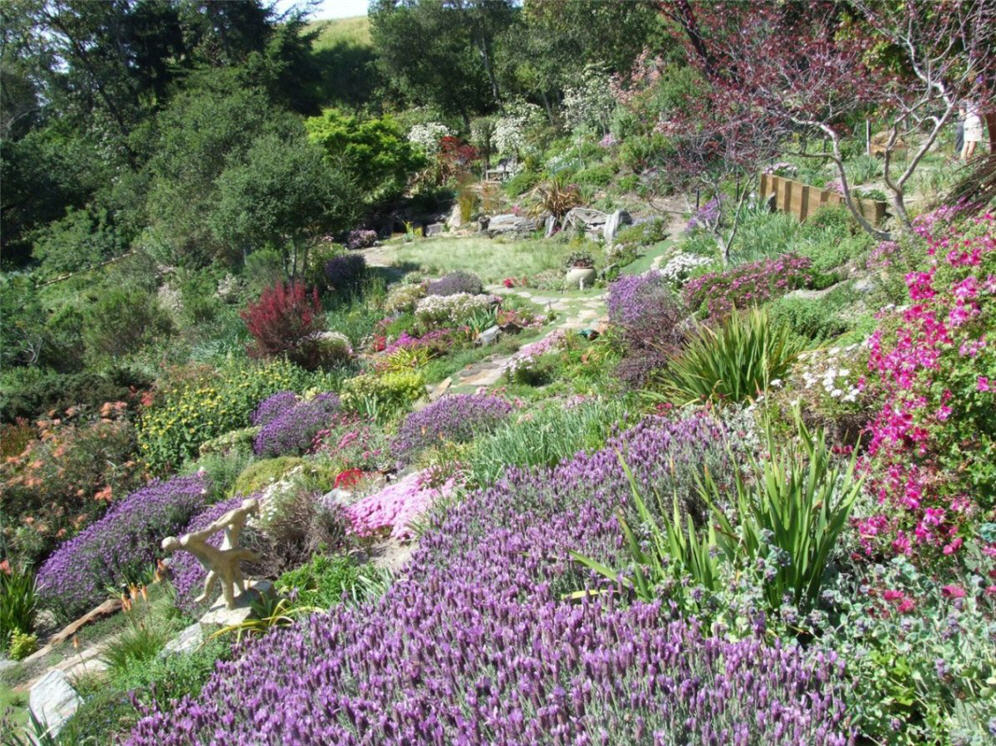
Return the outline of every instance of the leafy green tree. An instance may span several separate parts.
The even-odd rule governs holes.
[[[193,88],[178,95],[156,120],[157,133],[155,153],[147,166],[150,182],[147,206],[149,226],[143,241],[158,258],[169,263],[197,266],[225,257],[230,245],[220,240],[206,219],[214,210],[219,198],[216,182],[226,168],[243,162],[252,142],[265,133],[301,133],[301,126],[293,117],[272,107],[264,90],[240,88],[237,73],[227,70],[204,73]]]
[[[396,121],[388,115],[382,117],[364,118],[334,109],[326,109],[320,117],[314,117],[305,121],[305,127],[310,141],[323,147],[329,161],[350,172],[366,203],[371,206],[399,197],[406,185],[409,176],[424,165],[424,159],[413,147]]]
[[[501,98],[497,56],[497,39],[513,23],[518,11],[509,0],[373,0],[370,10],[371,34],[386,76],[398,90],[418,103],[435,104],[446,114],[460,116],[468,128],[471,115],[494,110]]]
[[[282,137],[273,132],[257,138],[248,151],[244,162],[230,166],[218,178],[218,202],[211,214],[208,222],[217,239],[240,249],[244,257],[256,249],[270,246],[288,250],[290,254],[291,280],[296,278],[298,268],[307,264],[307,252],[312,241],[323,234],[348,228],[355,216],[357,194],[356,185],[346,172],[328,166],[320,148],[306,141],[304,137]]]

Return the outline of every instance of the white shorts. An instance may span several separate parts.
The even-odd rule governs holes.
[[[981,142],[983,138],[982,135],[982,124],[980,116],[972,114],[966,117],[964,128],[964,142]]]

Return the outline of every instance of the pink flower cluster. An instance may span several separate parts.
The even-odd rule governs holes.
[[[399,540],[410,539],[413,535],[412,523],[427,510],[437,498],[448,495],[452,491],[453,481],[449,481],[437,488],[429,486],[431,480],[424,478],[422,472],[414,472],[370,495],[346,507],[345,512],[351,522],[354,533],[363,536],[374,535],[389,529],[391,537]]]
[[[987,214],[956,227],[949,226],[944,215],[930,215],[918,222],[917,231],[927,243],[931,265],[924,271],[909,272],[905,277],[911,304],[899,317],[876,331],[870,339],[869,392],[877,395],[882,404],[871,426],[866,464],[870,483],[882,510],[857,523],[866,550],[918,556],[928,550],[951,556],[961,550],[965,525],[993,508],[994,473],[990,463],[996,450],[996,387],[989,384],[996,370],[996,350],[988,337],[996,325],[996,245],[993,214]]]
[[[690,280],[684,285],[684,297],[689,308],[702,310],[710,317],[724,316],[735,308],[741,308],[762,304],[807,284],[810,278],[810,262],[808,258],[791,255],[783,255],[777,257],[739,265],[720,272],[709,273]]]

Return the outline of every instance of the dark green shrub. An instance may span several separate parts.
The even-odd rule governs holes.
[[[574,177],[577,182],[582,185],[598,186],[599,187],[608,185],[613,179],[615,172],[611,166],[605,165],[593,165],[579,171]]]
[[[117,358],[130,354],[172,333],[172,325],[168,316],[152,295],[138,288],[108,288],[101,293],[96,303],[85,310],[84,338],[88,356],[98,359]]]
[[[505,192],[510,196],[517,196],[526,192],[538,184],[542,177],[541,173],[531,170],[523,169],[507,181],[504,185]]]
[[[72,406],[97,407],[107,401],[128,400],[132,395],[129,386],[144,387],[149,385],[149,380],[137,376],[132,383],[121,369],[113,369],[104,374],[87,372],[64,375],[52,370],[39,368],[13,368],[0,374],[0,420],[12,423],[18,416],[30,419],[50,410],[64,410]]]

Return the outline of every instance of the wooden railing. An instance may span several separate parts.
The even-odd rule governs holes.
[[[776,209],[794,214],[802,221],[824,207],[830,205],[844,205],[844,198],[836,191],[823,189],[786,178],[769,174],[762,174],[760,178],[760,195],[763,200],[774,193]],[[861,199],[856,198],[855,203],[857,208],[868,221],[874,225],[879,225],[886,216],[888,202],[879,200]]]

